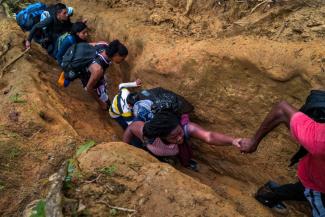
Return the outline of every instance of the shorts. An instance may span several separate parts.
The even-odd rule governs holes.
[[[99,85],[96,89],[97,94],[99,98],[101,101],[106,103],[109,104],[109,98],[107,92],[106,83]]]
[[[96,92],[99,98],[102,102],[107,103],[107,105],[110,105],[110,102],[107,91],[107,84],[104,78],[100,78],[102,79],[98,81],[95,87]],[[81,78],[82,85],[84,86],[84,89],[89,81]]]

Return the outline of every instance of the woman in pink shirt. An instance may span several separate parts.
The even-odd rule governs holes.
[[[293,138],[306,149],[308,153],[299,161],[298,170],[298,177],[305,189],[304,193],[311,205],[313,210],[313,217],[325,217],[325,207],[324,209],[325,201],[325,123],[321,123],[317,122],[308,116],[287,103],[288,102],[283,101],[273,107],[270,113],[266,117],[254,136],[249,139],[244,139],[240,141],[240,150],[243,152],[250,153],[255,152],[259,144],[264,137],[281,123],[284,123],[289,129]],[[323,101],[325,103],[325,98],[323,94]]]

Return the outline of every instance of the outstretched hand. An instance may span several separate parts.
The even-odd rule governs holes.
[[[253,139],[249,138],[244,138],[239,141],[239,148],[242,153],[252,153],[256,151],[257,147],[257,146],[254,141]]]
[[[140,79],[138,79],[135,81],[137,86],[140,87],[142,84],[142,80]]]
[[[240,143],[242,140],[242,138],[237,138],[232,141],[232,145],[236,146],[237,148],[241,148]]]
[[[29,50],[31,46],[31,42],[27,40],[25,42],[25,47],[26,51],[28,48]]]

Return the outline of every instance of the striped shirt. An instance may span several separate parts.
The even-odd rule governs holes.
[[[120,88],[119,94],[117,94],[114,98],[110,108],[109,111],[110,116],[113,118],[123,117],[128,124],[129,125],[132,123],[133,119],[133,115],[132,110],[129,106],[127,102],[127,98],[130,93],[127,87],[135,87],[137,86],[136,82],[131,82],[129,83],[123,83],[119,85],[119,90]]]

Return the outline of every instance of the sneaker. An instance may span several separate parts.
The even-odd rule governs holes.
[[[264,185],[266,186],[272,190],[280,186],[279,184],[275,182],[270,180],[271,181],[269,181]]]
[[[258,189],[257,193],[255,195],[255,199],[261,203],[262,204],[270,208],[278,213],[283,214],[287,214],[288,212],[287,208],[283,202],[281,201],[274,201],[270,199],[275,194],[273,190],[274,189],[280,185],[272,181],[270,181],[265,184],[265,185]]]
[[[190,161],[189,159],[189,165],[190,166],[186,167],[196,172],[198,172],[198,164],[195,160],[191,159]]]
[[[271,209],[278,213],[283,214],[288,214],[288,210],[284,203],[280,201],[281,202],[279,202],[272,207],[270,207]]]

